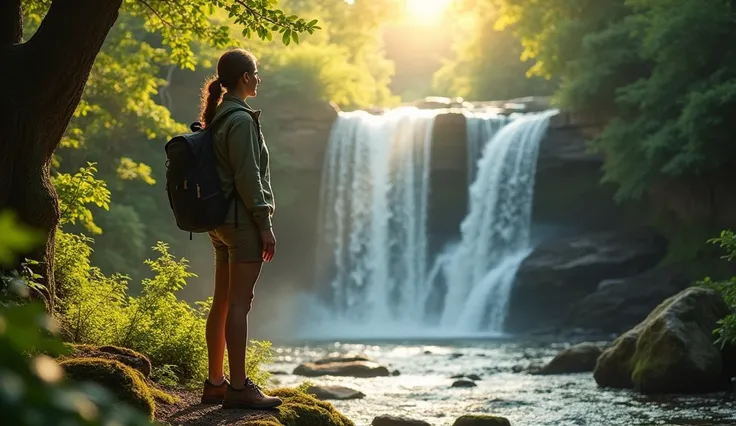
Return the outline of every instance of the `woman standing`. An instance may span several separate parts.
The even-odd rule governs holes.
[[[212,127],[218,170],[223,192],[235,194],[224,224],[209,233],[215,252],[215,283],[213,303],[207,320],[206,337],[208,350],[209,372],[202,394],[202,403],[223,404],[223,408],[274,408],[283,402],[278,398],[265,395],[246,375],[245,366],[247,335],[247,317],[252,305],[255,286],[260,274],[263,262],[270,262],[273,257],[276,243],[271,221],[275,205],[270,180],[269,155],[260,126],[260,111],[252,109],[246,102],[247,98],[256,96],[260,81],[255,57],[244,49],[234,49],[223,54],[217,63],[217,76],[206,83],[202,91],[201,123],[206,127]],[[230,383],[224,376],[224,352],[227,345],[230,373]]]

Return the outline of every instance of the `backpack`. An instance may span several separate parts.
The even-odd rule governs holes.
[[[190,232],[190,240],[192,234],[212,231],[224,223],[230,205],[234,199],[237,192],[234,188],[229,195],[222,192],[220,179],[216,168],[217,160],[214,149],[214,124],[232,112],[240,109],[235,108],[220,116],[207,127],[203,129],[198,121],[189,126],[193,132],[175,136],[166,143],[165,148],[167,158],[166,165],[166,189],[170,206],[179,229]]]

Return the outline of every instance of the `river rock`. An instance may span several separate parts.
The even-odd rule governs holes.
[[[318,363],[304,363],[298,366],[294,369],[293,374],[301,376],[311,377],[328,376],[336,376],[357,377],[364,378],[389,376],[391,374],[387,368],[376,363],[367,361],[351,361],[349,362],[339,362],[316,364]]]
[[[366,396],[362,392],[342,386],[311,386],[307,389],[307,393],[311,394],[321,400],[343,400],[360,399]]]
[[[424,421],[386,415],[382,415],[374,418],[371,424],[373,426],[431,426],[430,424]]]
[[[547,364],[542,367],[537,373],[543,375],[562,374],[588,372],[592,372],[595,368],[597,359],[602,352],[601,348],[593,343],[586,342],[575,345],[560,352]]]
[[[573,237],[550,240],[539,245],[520,265],[510,297],[508,314],[505,325],[507,332],[528,332],[543,324],[547,327],[560,325],[568,318],[573,307],[582,299],[596,290],[600,282],[605,279],[622,278],[638,274],[653,267],[664,256],[667,246],[666,239],[646,227],[585,234]]]
[[[594,292],[580,300],[574,307],[565,326],[572,328],[581,328],[596,332],[620,334],[632,328],[646,318],[649,313],[663,301],[688,287],[692,282],[687,271],[687,267],[683,265],[670,265],[655,268],[638,275],[621,279],[610,279],[602,281]]]
[[[463,388],[476,387],[477,385],[474,381],[470,380],[461,379],[454,382],[453,383],[451,387],[456,388]]]
[[[323,365],[323,364],[344,363],[365,361],[370,362],[377,362],[371,358],[366,355],[360,354],[348,354],[344,355],[333,356],[322,358],[318,360],[314,361],[314,364]]]
[[[731,383],[724,371],[721,351],[714,343],[714,331],[718,320],[729,314],[729,309],[721,296],[715,291],[698,287],[691,287],[664,301],[642,322],[621,336],[599,357],[594,373],[595,380],[600,386],[618,388],[633,388],[643,393],[697,393],[724,390]]]
[[[509,420],[503,417],[500,417],[488,415],[465,415],[458,418],[453,424],[453,426],[510,426]]]

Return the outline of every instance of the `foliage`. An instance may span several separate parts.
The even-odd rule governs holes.
[[[522,58],[536,61],[529,71],[531,75],[560,78],[559,99],[566,107],[610,120],[602,134],[593,142],[592,147],[605,154],[604,181],[618,184],[618,200],[642,197],[663,181],[679,178],[703,179],[728,165],[736,152],[729,140],[735,129],[730,118],[736,110],[736,55],[724,52],[720,46],[736,43],[736,34],[733,30],[736,11],[732,2],[724,0],[704,2],[697,0],[545,0],[534,2],[519,0],[493,0],[499,7],[498,29],[513,26],[525,49]]]
[[[87,206],[93,204],[105,209],[109,209],[110,193],[104,180],[96,179],[95,174],[97,170],[94,163],[88,163],[86,167],[81,168],[74,175],[63,173],[58,174],[51,179],[58,195],[61,214],[59,222],[60,227],[69,224],[76,224],[78,220],[88,231],[94,234],[99,234],[103,231],[95,224],[92,212]]]
[[[264,55],[261,73],[268,76],[268,89],[260,96],[259,103],[288,96],[290,102],[297,100],[307,101],[314,100],[326,100],[334,102],[343,107],[367,106],[377,103],[374,81],[370,74],[358,64],[350,61],[351,54],[346,47],[333,44],[313,44],[305,43],[302,48],[286,50],[279,54]]]
[[[702,286],[715,289],[722,294],[726,302],[731,309],[732,313],[725,318],[719,321],[719,326],[715,331],[718,337],[717,342],[723,346],[736,344],[736,276],[729,279],[721,281],[713,281],[709,276],[697,284]],[[719,245],[726,253],[723,257],[726,261],[730,262],[736,259],[736,234],[731,230],[723,230],[719,237],[713,238],[707,242]]]
[[[65,349],[58,337],[58,324],[46,314],[43,306],[39,302],[7,303],[9,297],[22,298],[26,290],[12,296],[4,290],[0,295],[0,392],[0,415],[5,423],[21,426],[60,424],[72,424],[87,426],[117,424],[122,426],[145,425],[150,424],[146,417],[125,406],[120,406],[112,395],[97,386],[85,384],[73,384],[62,380],[63,371],[49,355],[63,354]],[[16,246],[6,239],[10,229],[19,233],[23,232],[11,221],[13,228],[6,228],[7,223],[3,221],[3,226],[0,230],[0,251],[9,252]],[[9,217],[4,212],[1,217]],[[23,284],[18,280],[17,285]]]
[[[170,253],[168,245],[159,242],[153,249],[160,256],[146,262],[154,276],[142,280],[142,292],[136,296],[127,295],[129,277],[118,274],[106,276],[96,267],[90,265],[90,250],[88,238],[63,232],[58,233],[56,256],[56,279],[63,297],[60,302],[60,320],[64,334],[69,342],[126,347],[148,355],[154,367],[153,377],[165,383],[191,383],[203,380],[207,370],[207,352],[205,340],[206,316],[211,305],[211,299],[192,306],[177,298],[177,294],[194,274],[188,271],[187,259],[177,259]],[[262,384],[271,376],[259,366],[273,361],[269,342],[252,341],[248,348],[246,371],[255,382]]]
[[[0,212],[0,234],[2,237],[2,244],[0,244],[0,267],[6,267],[10,266],[14,258],[14,253],[26,252],[31,249],[40,237],[40,234],[24,226],[17,223],[15,214],[11,211]]]
[[[491,31],[499,16],[498,10],[490,1],[462,0],[455,4],[452,12],[453,16],[455,38],[453,47],[454,57],[445,61],[444,66],[434,74],[434,89],[448,96],[458,96],[474,100],[503,100],[526,96],[542,96],[552,94],[556,86],[556,79],[548,80],[539,76],[527,76],[526,71],[532,64],[521,60],[523,46],[511,27]]]

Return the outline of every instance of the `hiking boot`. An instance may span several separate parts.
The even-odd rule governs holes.
[[[224,399],[229,382],[225,379],[219,386],[214,385],[207,379],[205,379],[201,400],[201,404],[222,404]]]
[[[236,389],[228,384],[223,403],[223,408],[250,409],[268,409],[277,407],[282,404],[282,400],[277,397],[268,396],[263,393],[259,387],[248,378],[243,389]]]

